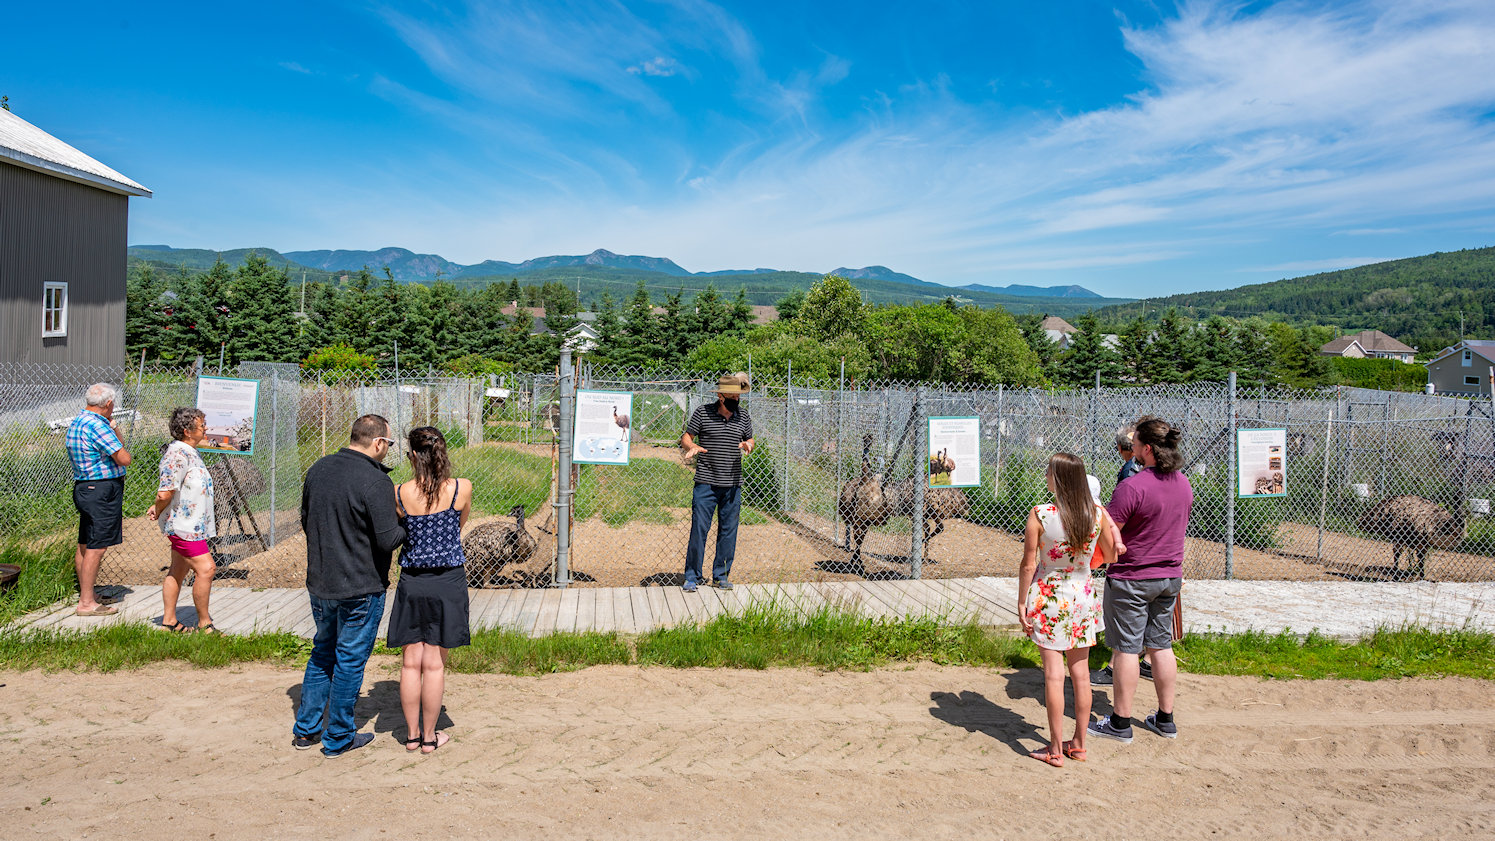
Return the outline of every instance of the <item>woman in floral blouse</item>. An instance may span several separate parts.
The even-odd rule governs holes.
[[[1059,768],[1067,757],[1079,761],[1086,761],[1085,736],[1091,705],[1088,658],[1102,620],[1099,594],[1093,588],[1089,563],[1098,546],[1105,563],[1115,562],[1116,546],[1106,509],[1096,503],[1090,492],[1083,462],[1075,455],[1060,452],[1051,457],[1046,473],[1047,485],[1056,502],[1032,508],[1026,524],[1023,562],[1019,574],[1020,615],[1023,629],[1040,648],[1045,677],[1045,698],[1051,737],[1048,747],[1030,754],[1034,758]],[[1075,738],[1063,742],[1064,685],[1066,666],[1073,685],[1076,725]]]
[[[171,631],[184,632],[192,630],[177,619],[177,603],[183,581],[189,569],[195,573],[192,596],[197,616],[197,631],[218,634],[211,620],[208,605],[215,564],[206,541],[216,536],[214,512],[214,490],[212,478],[195,446],[205,437],[205,415],[195,407],[175,408],[169,420],[169,431],[174,439],[163,452],[159,467],[158,497],[146,513],[152,521],[158,521],[171,546],[171,562],[162,586],[164,607],[162,625]]]

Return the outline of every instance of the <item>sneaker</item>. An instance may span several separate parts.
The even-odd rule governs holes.
[[[1157,722],[1155,714],[1146,717],[1143,723],[1143,727],[1160,736],[1170,739],[1177,739],[1177,728],[1175,722],[1161,723]]]
[[[323,753],[326,758],[335,758],[357,749],[365,746],[371,743],[374,739],[374,735],[370,733],[355,733],[351,742],[346,748],[336,752],[329,752],[324,749]]]
[[[1104,718],[1099,721],[1088,723],[1087,732],[1091,735],[1110,739],[1129,744],[1133,739],[1133,728],[1117,729],[1112,726],[1109,718]]]
[[[682,590],[685,592],[696,592],[698,587],[697,583],[693,581],[685,581],[682,586]]]
[[[1139,674],[1142,679],[1153,680],[1153,672],[1150,662],[1144,660],[1139,662]]]
[[[1101,670],[1090,672],[1090,682],[1092,686],[1113,686],[1113,672],[1111,667],[1107,666]]]
[[[711,586],[724,590],[732,590],[733,586],[727,579],[712,579]]]
[[[294,735],[292,745],[297,750],[304,750],[309,749],[320,741],[320,736],[309,736]]]

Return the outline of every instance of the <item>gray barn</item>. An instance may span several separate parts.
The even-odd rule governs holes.
[[[30,362],[117,365],[124,364],[128,196],[151,196],[151,191],[4,109],[0,110],[0,259],[0,362]]]

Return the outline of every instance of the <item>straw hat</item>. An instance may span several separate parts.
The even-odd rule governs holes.
[[[724,375],[719,378],[718,385],[716,390],[718,393],[731,394],[743,394],[748,393],[749,389],[746,383],[736,375],[732,375]]]

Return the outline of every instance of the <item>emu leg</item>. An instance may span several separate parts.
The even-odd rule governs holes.
[[[1422,580],[1425,576],[1425,565],[1426,557],[1430,550],[1429,545],[1422,545],[1416,551],[1416,564],[1409,577],[1415,580]]]

